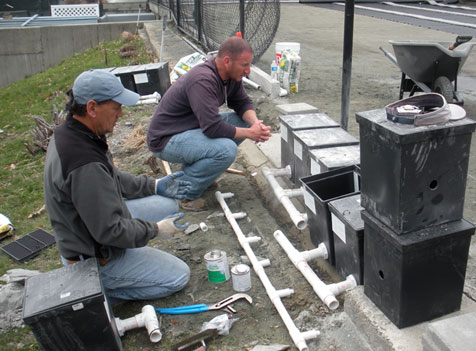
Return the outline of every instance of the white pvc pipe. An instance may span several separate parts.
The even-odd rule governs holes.
[[[248,78],[244,77],[242,78],[243,82],[244,83],[245,83],[258,90],[260,89],[260,85],[253,81]]]
[[[282,302],[281,297],[287,296],[295,292],[291,289],[285,289],[277,291],[273,286],[267,276],[262,265],[257,259],[254,253],[239,226],[233,214],[226,203],[225,199],[233,196],[233,193],[222,193],[218,191],[215,194],[218,201],[224,212],[225,216],[232,227],[241,245],[248,257],[256,274],[257,274],[266,290],[269,297],[279,314],[288,330],[289,334],[297,348],[301,351],[308,351],[306,340],[318,337],[321,333],[317,330],[313,330],[302,333],[298,330]]]
[[[284,207],[290,216],[291,219],[295,225],[299,230],[303,230],[307,225],[307,214],[300,213],[290,199],[291,197],[304,196],[302,189],[283,189],[275,178],[275,176],[282,176],[291,177],[291,170],[289,166],[285,168],[272,170],[267,167],[262,167],[262,172],[268,182],[273,190],[275,195],[280,202]]]
[[[310,284],[315,292],[323,302],[327,305],[329,309],[333,310],[338,309],[339,303],[332,292],[330,290],[325,283],[323,283],[312,269],[298,250],[297,251],[281,231],[278,230],[273,233],[275,238],[287,254],[290,259],[295,266],[303,275]]]
[[[339,283],[326,285],[317,275],[308,264],[307,260],[318,257],[327,258],[327,251],[324,244],[321,243],[318,248],[310,251],[300,252],[294,248],[294,247],[287,238],[281,231],[277,230],[273,235],[284,250],[294,265],[303,275],[312,287],[321,300],[327,305],[329,309],[334,310],[338,308],[339,304],[335,296],[358,285],[352,275],[348,276],[346,280]]]
[[[328,287],[333,293],[336,296],[345,291],[357,286],[357,283],[354,276],[352,275],[348,275],[350,276],[347,276],[345,281],[339,282],[340,283],[329,284]]]
[[[316,258],[320,258],[327,259],[328,257],[328,252],[326,247],[324,243],[320,243],[318,247],[314,249],[306,251],[301,251],[301,254],[306,261],[309,261]]]
[[[124,335],[126,331],[133,329],[144,327],[148,330],[149,336],[151,342],[156,343],[160,341],[162,337],[159,327],[159,323],[154,307],[150,305],[145,305],[142,309],[142,313],[130,318],[123,320],[115,318],[116,325],[120,336]]]

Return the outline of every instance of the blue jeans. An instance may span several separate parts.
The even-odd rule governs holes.
[[[180,259],[164,251],[146,246],[144,247],[126,249],[122,255],[111,260],[104,265],[99,267],[100,276],[107,296],[112,303],[122,300],[149,300],[168,296],[183,289],[190,279],[190,270],[187,264]],[[165,217],[178,211],[178,205],[176,200],[156,195],[148,197],[125,201],[133,217],[155,222],[159,221]],[[62,258],[64,265],[66,261]]]
[[[213,182],[217,178],[234,162],[238,151],[238,145],[244,140],[234,140],[227,138],[207,138],[200,129],[191,129],[175,135],[170,139],[164,149],[160,152],[155,153],[156,156],[165,161],[176,163],[181,163],[183,166],[184,176],[179,179],[191,181],[192,185],[186,197],[192,200],[199,198],[202,194]],[[248,129],[249,125],[245,122],[234,112],[221,112],[220,115],[224,121],[234,126]]]

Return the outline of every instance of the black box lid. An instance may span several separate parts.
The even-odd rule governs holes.
[[[387,120],[385,109],[377,109],[356,113],[356,121],[360,124],[360,128],[365,127],[373,130],[389,140],[402,144],[409,144],[436,137],[446,137],[475,132],[476,127],[476,122],[466,117],[460,120],[452,121],[451,120],[444,124],[439,125],[423,126],[417,127],[413,125],[397,123]]]
[[[68,305],[78,302],[86,298],[96,297],[102,295],[103,291],[99,276],[98,264],[95,258],[86,260],[28,278],[25,284],[23,307],[23,317],[24,319],[61,306]]]

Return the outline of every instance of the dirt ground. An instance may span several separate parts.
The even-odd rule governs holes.
[[[232,192],[236,195],[227,202],[232,212],[247,212],[247,217],[238,221],[244,236],[260,236],[262,241],[252,246],[256,256],[269,259],[272,263],[265,271],[276,289],[292,288],[296,291],[291,298],[283,298],[283,302],[294,320],[298,318],[302,311],[309,311],[301,316],[301,326],[306,330],[306,324],[318,330],[325,319],[331,319],[331,324],[339,323],[339,316],[332,313],[316,297],[309,285],[300,275],[286,256],[273,237],[274,231],[280,229],[293,241],[299,250],[303,249],[299,241],[302,234],[292,227],[287,218],[276,219],[265,202],[254,182],[252,170],[248,170],[242,158],[238,157],[232,168],[244,171],[245,175],[226,173],[218,179],[218,187],[207,190],[204,196],[209,204],[208,211],[197,213],[186,211],[186,220],[191,224],[206,223],[209,229],[205,232],[199,229],[191,234],[183,234],[167,240],[154,239],[149,245],[168,251],[184,260],[191,267],[191,281],[183,291],[170,297],[150,302],[154,307],[169,307],[201,303],[216,303],[235,293],[231,280],[221,283],[210,283],[208,279],[204,256],[208,252],[215,249],[226,251],[230,268],[239,263],[247,263],[245,252],[240,246],[232,227],[226,219],[215,197],[215,191]],[[268,297],[265,290],[256,274],[251,271],[251,290],[247,292],[253,299],[252,306],[243,300],[233,305],[237,312],[233,317],[238,319],[233,325],[229,335],[221,337],[210,343],[209,350],[239,350],[250,349],[257,344],[292,344],[285,327]],[[115,131],[109,141],[116,163],[123,169],[140,169],[149,159],[151,155],[143,143],[137,142],[144,137],[139,131],[147,129],[148,118],[134,118],[148,110],[152,110],[153,106],[128,109],[128,115],[116,126]],[[192,334],[200,331],[203,323],[225,312],[220,311],[178,316],[160,315],[161,329],[164,335],[164,341],[161,346],[169,350],[170,343],[179,341]],[[143,330],[129,331],[123,340],[125,350],[143,350],[154,349]],[[134,302],[120,304],[114,307],[114,314],[124,320],[139,311],[143,303]],[[319,275],[329,283],[339,278],[330,276],[324,270]],[[171,163],[172,171],[178,170],[178,165]],[[161,166],[159,177],[164,175]],[[326,349],[333,350],[331,343]],[[316,264],[313,269],[321,270]]]
[[[339,296],[340,308],[331,312],[317,297],[310,286],[294,267],[273,237],[274,230],[281,229],[299,251],[304,248],[308,233],[297,231],[286,216],[276,215],[255,181],[255,172],[240,155],[232,167],[244,171],[244,175],[226,173],[218,179],[218,188],[209,189],[204,195],[211,208],[203,213],[186,212],[186,220],[192,224],[206,222],[209,228],[207,232],[198,230],[188,235],[184,234],[168,240],[153,240],[151,244],[174,254],[186,261],[191,269],[191,281],[183,291],[168,298],[149,302],[156,307],[171,307],[199,303],[215,303],[233,294],[232,282],[209,283],[203,256],[213,249],[225,250],[230,267],[242,262],[244,254],[215,197],[215,191],[232,192],[236,195],[227,202],[233,212],[247,212],[247,217],[238,221],[243,234],[260,236],[262,240],[253,246],[255,254],[272,261],[266,272],[276,289],[293,288],[296,294],[281,299],[300,331],[316,329],[321,331],[321,337],[308,342],[309,350],[368,350],[353,332],[342,312],[345,295]],[[272,100],[259,91],[248,89],[254,101],[260,118],[273,127],[273,132],[279,132],[279,118],[275,106],[279,104],[305,102],[318,108],[336,120],[340,121],[343,22],[344,14],[301,4],[281,4],[281,23],[273,43],[256,65],[267,72],[274,55],[274,43],[284,41],[300,42],[302,63],[298,94]],[[349,122],[349,132],[358,138],[358,126],[355,120],[355,112],[380,108],[397,99],[401,71],[379,51],[379,45],[391,50],[388,39],[452,41],[456,35],[365,17],[355,16],[352,80]],[[233,325],[229,335],[221,336],[208,344],[210,350],[251,350],[255,345],[284,344],[295,348],[284,325],[256,275],[252,270],[251,275],[252,288],[248,293],[253,299],[252,305],[242,301],[235,303],[237,321]],[[116,162],[121,168],[131,170],[149,167],[143,164],[152,156],[145,144],[137,145],[131,138],[138,127],[146,131],[154,105],[127,109],[127,115],[118,124],[110,141]],[[207,312],[193,315],[160,315],[161,330],[165,339],[158,345],[151,344],[143,330],[129,331],[122,340],[125,350],[171,350],[171,344],[200,331],[203,323],[217,316],[221,312]],[[459,90],[465,101],[468,116],[476,115],[476,56],[472,55],[466,63],[460,75]],[[476,162],[474,151],[470,161],[465,210],[465,218],[476,223]],[[133,302],[114,306],[114,314],[122,319],[137,314],[144,303]],[[327,284],[341,279],[323,262],[310,262],[311,266]],[[135,135],[134,140],[140,139],[140,135]]]

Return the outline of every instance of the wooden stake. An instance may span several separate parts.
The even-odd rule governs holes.
[[[236,169],[230,168],[229,168],[225,170],[227,171],[225,172],[235,174],[244,175],[244,172]]]
[[[165,171],[166,175],[170,175],[172,173],[169,163],[167,161],[161,160],[163,166]]]

